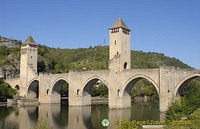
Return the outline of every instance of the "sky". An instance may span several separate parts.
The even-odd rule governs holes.
[[[109,32],[108,30],[116,21],[120,17],[131,30],[131,50],[162,53],[170,57],[174,57],[195,68],[200,69],[200,0],[1,0],[0,15],[0,35],[4,37],[25,41],[30,34],[35,39],[36,43],[56,48],[87,48],[91,46],[104,45],[109,45]]]

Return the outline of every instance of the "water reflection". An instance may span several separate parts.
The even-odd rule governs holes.
[[[38,119],[38,107],[26,107],[27,112],[30,119],[32,123],[36,123]]]
[[[157,103],[141,103],[137,104],[133,104],[131,108],[131,120],[139,120],[137,121],[146,120],[160,120],[159,107]]]
[[[130,121],[135,120],[159,120],[160,118],[159,107],[157,103],[142,103],[138,104],[133,104],[131,108],[120,109],[116,109],[112,110],[108,108],[108,105],[98,105],[78,107],[68,107],[67,105],[53,104],[41,104],[40,106],[36,107],[0,107],[0,128],[3,129],[28,129],[32,128],[37,125],[38,118],[42,117],[43,119],[47,120],[47,126],[56,129],[101,129],[106,128],[101,125],[101,123],[102,119],[107,118],[109,119],[111,124],[108,128],[114,128],[114,121],[119,121],[123,119],[130,120]]]

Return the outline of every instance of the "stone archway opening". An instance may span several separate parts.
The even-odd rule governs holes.
[[[124,90],[122,98],[123,98],[122,105],[125,107],[131,107],[131,120],[140,120],[149,119],[158,120],[160,119],[159,108],[159,94],[157,90],[155,85],[149,80],[145,78],[141,77],[136,77],[138,78],[133,78],[133,79],[129,81]],[[138,116],[141,116],[141,118],[138,118]]]
[[[94,79],[90,79],[84,86],[82,94],[82,101],[83,105],[93,105],[91,106],[84,106],[82,107],[84,111],[82,114],[83,116],[84,123],[87,128],[97,128],[102,127],[101,122],[100,124],[96,124],[100,121],[106,117],[107,119],[108,117],[108,113],[109,109],[108,104],[109,91],[108,86],[105,81],[102,80],[98,78],[92,78]]]
[[[197,75],[183,80],[183,82],[182,80],[179,86],[178,84],[175,94],[175,99],[173,104],[169,107],[170,111],[166,111],[168,112],[167,114],[169,115],[169,112],[172,110],[176,111],[177,117],[180,114],[184,113],[185,114],[190,114],[194,112],[199,108],[200,108],[200,77]],[[176,109],[173,108],[176,107]]]
[[[101,104],[99,105],[108,105],[108,86],[101,80],[97,78],[95,78],[91,80],[87,82],[87,83],[84,87],[82,95],[82,99],[83,105],[89,105],[93,104],[97,105]]]
[[[68,104],[68,100],[69,88],[69,83],[63,79],[58,80],[53,86],[52,91],[52,103],[55,103]]]
[[[20,88],[18,84],[17,86],[16,84],[15,89],[17,92],[18,93],[14,96],[17,96],[18,99],[20,92]]]
[[[151,100],[155,101],[159,101],[159,96],[157,91],[155,87],[151,82],[144,78],[140,77],[136,78],[130,81],[127,85],[124,91],[124,95],[123,96],[127,97],[128,95],[131,99],[131,102],[140,102],[153,101]]]
[[[199,94],[196,92],[200,91],[200,76],[195,76],[193,77],[192,77],[186,80],[181,84],[179,85],[178,89],[175,94],[175,96],[178,100],[180,97],[185,97],[185,96],[189,97],[191,94],[194,95]]]
[[[33,80],[35,81],[32,81],[28,88],[27,99],[38,99],[39,95],[39,81],[37,80]]]

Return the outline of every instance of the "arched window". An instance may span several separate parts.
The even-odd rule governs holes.
[[[20,89],[19,85],[16,85],[15,88],[17,91]]]

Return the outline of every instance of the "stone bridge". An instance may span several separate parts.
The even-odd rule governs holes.
[[[36,98],[37,94],[36,88],[39,87],[38,98],[40,103],[60,103],[60,89],[63,83],[69,83],[69,106],[74,106],[91,105],[91,88],[99,79],[107,85],[109,93],[109,108],[122,108],[131,107],[131,99],[130,94],[131,90],[135,83],[141,79],[145,79],[152,83],[155,87],[159,96],[160,110],[165,111],[170,101],[179,95],[179,89],[187,82],[197,77],[200,77],[200,70],[177,69],[174,67],[165,67],[163,66],[158,69],[127,69],[120,73],[115,73],[110,70],[92,71],[84,71],[80,72],[76,71],[70,71],[69,73],[59,74],[39,74],[39,76],[36,75],[33,79],[30,79],[28,84],[22,95],[28,98]],[[6,79],[5,81],[9,83],[13,88],[20,85],[20,78],[16,79]]]
[[[145,79],[152,83],[155,87],[159,96],[159,101],[160,111],[165,111],[168,106],[170,101],[179,95],[179,90],[184,84],[190,80],[200,76],[200,70],[192,69],[179,69],[174,67],[170,67],[162,66],[157,69],[131,69],[130,34],[130,30],[120,18],[119,18],[115,24],[109,29],[110,38],[109,55],[109,70],[91,71],[69,71],[69,73],[55,74],[37,73],[37,45],[30,35],[25,42],[21,47],[20,74],[20,78],[5,79],[12,87],[18,89],[18,94],[27,98],[38,98],[40,103],[60,103],[60,90],[63,83],[67,82],[69,85],[69,106],[74,106],[91,105],[91,86],[100,80],[106,84],[108,88],[109,96],[109,108],[122,108],[131,107],[131,95],[130,97],[131,90],[135,83],[141,79]]]

